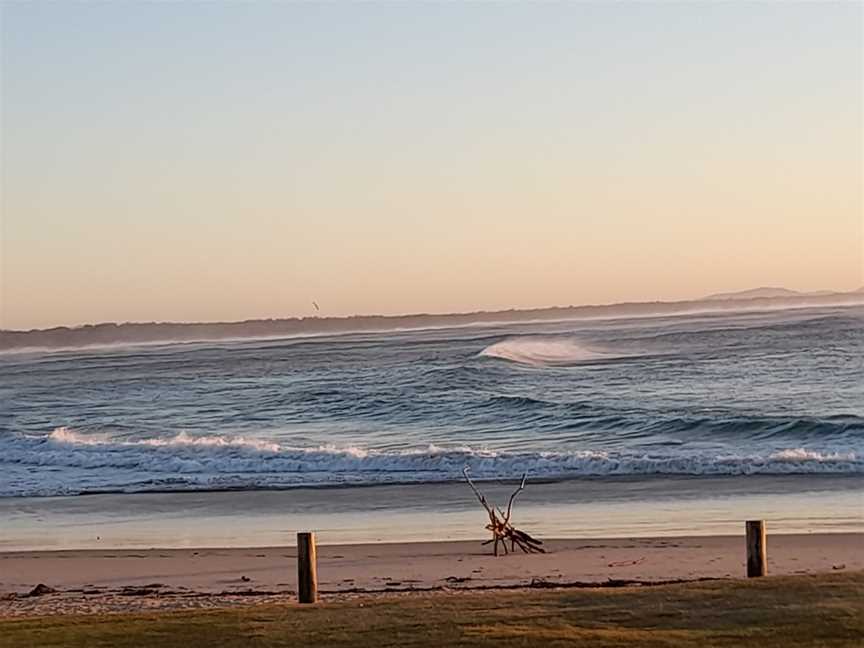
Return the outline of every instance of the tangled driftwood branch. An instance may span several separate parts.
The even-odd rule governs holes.
[[[545,553],[542,541],[535,539],[525,532],[515,528],[510,522],[514,500],[525,487],[527,474],[523,474],[519,487],[511,495],[508,504],[506,513],[490,504],[484,495],[475,485],[469,474],[469,468],[466,466],[463,472],[467,482],[488,514],[490,522],[485,528],[491,531],[492,538],[482,543],[485,545],[493,543],[493,551],[495,556],[499,556],[499,542],[503,549],[505,554],[514,551],[517,546],[525,553]],[[508,551],[508,541],[510,546]]]

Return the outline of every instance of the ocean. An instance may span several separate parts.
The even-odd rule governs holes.
[[[610,475],[718,475],[864,473],[864,311],[861,307],[508,325],[271,340],[188,343],[0,355],[0,497],[161,490],[252,489],[461,480],[464,466],[478,479],[532,477],[560,479]]]
[[[588,489],[600,499],[638,482],[650,503],[653,483],[672,499],[676,491],[697,488],[703,499],[734,477],[736,493],[771,483],[769,501],[837,483],[845,495],[843,516],[854,519],[864,474],[864,306],[710,312],[331,335],[0,353],[0,509],[17,512],[23,521],[22,505],[73,509],[76,495],[109,494],[118,509],[156,493],[163,497],[226,491],[295,493],[274,507],[297,507],[304,496],[322,502],[321,487],[358,495],[367,504],[375,499],[364,486],[415,486],[413,493],[446,492],[430,485],[461,484],[466,467],[477,481],[519,480],[547,484],[545,492]],[[818,515],[831,518],[831,486]]]

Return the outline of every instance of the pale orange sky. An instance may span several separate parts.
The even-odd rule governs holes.
[[[767,285],[805,290],[858,288],[864,281],[862,5],[752,3],[499,5],[109,4],[66,5],[35,2],[2,5],[2,212],[0,216],[0,327],[23,328],[105,321],[199,321],[312,315],[315,299],[325,315],[457,311],[682,298]]]

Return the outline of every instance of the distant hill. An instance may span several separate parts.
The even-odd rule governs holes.
[[[735,292],[720,293],[709,295],[702,299],[706,301],[725,300],[758,299],[767,298],[786,298],[805,297],[824,296],[836,294],[844,294],[825,290],[820,291],[804,292],[792,290],[780,287],[761,287],[757,288]],[[858,290],[853,292],[861,292],[864,288]]]
[[[155,343],[213,341],[233,339],[268,338],[386,331],[485,324],[501,324],[531,321],[629,317],[672,316],[678,314],[700,312],[864,305],[864,289],[845,293],[822,291],[815,293],[803,293],[781,288],[759,288],[754,290],[713,295],[703,299],[671,302],[636,302],[601,305],[567,306],[520,310],[486,311],[450,314],[418,314],[393,316],[363,315],[344,317],[314,317],[203,323],[151,322],[141,323],[105,323],[72,327],[59,327],[26,331],[14,330],[0,330],[0,351],[21,349],[58,348]]]

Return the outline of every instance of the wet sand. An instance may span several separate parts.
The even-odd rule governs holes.
[[[292,544],[297,531],[317,530],[322,544],[344,544],[470,540],[482,535],[487,516],[465,483],[449,483],[271,491],[176,492],[0,499],[0,551],[124,548],[129,549],[212,547],[268,547]],[[864,532],[864,476],[790,475],[782,476],[607,478],[549,482],[531,481],[517,502],[514,521],[539,538],[599,538],[740,535],[745,519],[767,519],[771,534]],[[514,483],[484,482],[481,487],[495,504],[506,502],[514,488]]]

